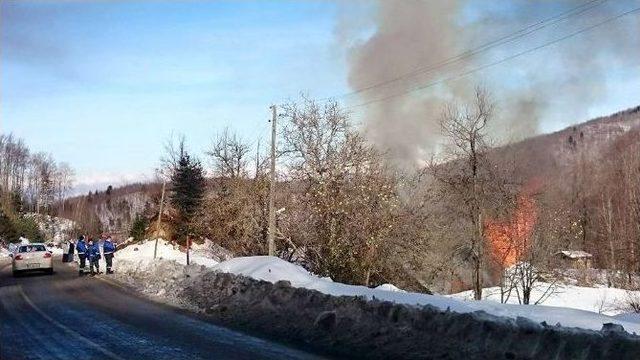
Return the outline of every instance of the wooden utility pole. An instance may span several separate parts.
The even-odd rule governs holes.
[[[188,233],[186,243],[187,241],[186,248],[186,264],[189,265],[190,265],[190,256],[191,238],[191,234],[189,234]]]
[[[166,185],[166,180],[164,180],[163,183],[159,208],[159,212],[158,217],[156,229],[156,239],[154,249],[154,259],[156,259],[157,253],[158,242],[160,234],[161,226],[161,221],[163,209]]]
[[[275,225],[275,211],[274,207],[275,187],[275,170],[276,128],[276,122],[277,114],[276,105],[271,105],[272,115],[272,121],[271,153],[270,176],[269,207],[269,216],[268,223],[269,227],[268,234],[268,256],[275,256]]]
[[[256,154],[255,171],[255,179],[258,179],[260,170],[260,139],[258,139],[256,150]]]

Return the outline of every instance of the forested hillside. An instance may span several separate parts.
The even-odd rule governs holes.
[[[55,213],[56,204],[66,197],[73,186],[74,180],[74,171],[67,163],[56,161],[51,154],[42,152],[32,152],[23,140],[11,134],[0,134],[0,241],[12,242],[17,241],[22,236],[32,239],[42,239],[43,236],[38,229],[38,225],[33,217],[24,216],[26,213],[47,214]]]
[[[320,107],[310,100],[287,108],[278,146],[284,152],[278,159],[280,168],[276,190],[277,228],[276,242],[279,256],[301,264],[314,272],[344,282],[372,285],[390,282],[408,289],[454,292],[471,288],[474,280],[493,285],[501,281],[504,269],[523,261],[543,270],[557,266],[555,254],[562,250],[583,250],[594,254],[594,266],[631,273],[638,270],[637,254],[640,247],[640,107],[570,127],[555,133],[537,136],[498,148],[477,148],[476,192],[470,190],[471,173],[467,171],[468,148],[460,148],[414,173],[399,172],[384,160],[384,154],[367,144],[336,105]],[[189,220],[180,218],[171,199],[177,191],[169,181],[164,216],[172,227],[188,221],[188,231],[197,239],[207,238],[239,255],[265,254],[267,250],[268,218],[268,172],[263,151],[251,149],[251,142],[226,130],[217,136],[202,159],[190,158],[207,167],[212,175],[206,182],[204,195],[195,214]],[[109,229],[122,238],[128,237],[138,214],[144,219],[145,236],[154,236],[155,226],[147,226],[157,218],[161,184],[136,184],[68,199],[57,211],[91,229]],[[181,154],[188,153],[186,139],[169,146],[163,162],[169,173],[178,169]],[[173,232],[174,240],[184,243],[184,237]]]

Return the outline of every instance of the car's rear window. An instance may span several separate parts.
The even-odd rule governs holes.
[[[19,247],[19,252],[23,253],[27,252],[46,251],[46,249],[44,245],[24,245]]]

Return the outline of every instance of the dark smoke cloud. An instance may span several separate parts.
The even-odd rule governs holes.
[[[640,56],[638,15],[636,14],[532,54],[454,81],[450,81],[404,96],[399,96],[362,107],[365,129],[373,142],[389,152],[400,166],[413,167],[435,150],[440,140],[438,120],[443,106],[446,102],[466,103],[475,85],[482,85],[492,93],[499,110],[492,127],[492,135],[504,142],[535,134],[539,130],[541,120],[567,124],[584,119],[592,107],[605,97],[609,70],[636,65]],[[352,89],[361,89],[445,60],[501,36],[584,3],[573,1],[524,1],[500,2],[470,1],[385,0],[377,3],[374,33],[365,41],[352,45],[349,55],[349,84]],[[435,82],[544,43],[640,5],[638,1],[604,1],[601,5],[580,15],[535,33],[515,42],[499,47],[433,72],[428,72],[361,93],[348,100],[354,104],[361,104],[411,90],[418,86]],[[340,26],[337,32],[339,41],[345,42],[345,26]]]

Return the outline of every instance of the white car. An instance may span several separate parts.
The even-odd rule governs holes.
[[[13,275],[15,276],[22,272],[31,271],[44,271],[49,274],[53,274],[53,260],[52,253],[46,249],[45,245],[41,243],[34,243],[30,244],[18,245],[12,255],[12,265]]]

